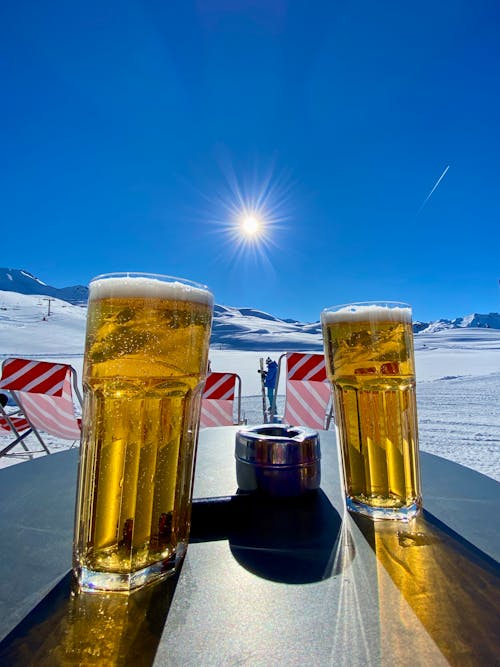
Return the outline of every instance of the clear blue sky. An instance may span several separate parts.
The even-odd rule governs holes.
[[[500,91],[500,3],[496,0],[385,1],[193,0],[3,0],[0,7],[1,136],[1,209],[4,238],[0,266],[25,268],[55,287],[87,283],[93,275],[109,271],[132,270],[167,273],[208,283],[220,304],[255,307],[280,316],[316,322],[322,307],[355,300],[386,299],[409,301],[418,320],[500,310]],[[261,242],[243,245],[235,236],[235,208],[258,204],[259,196],[269,222]],[[423,203],[449,164],[449,169],[422,209]]]

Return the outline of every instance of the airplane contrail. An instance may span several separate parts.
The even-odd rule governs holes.
[[[427,202],[434,192],[446,174],[450,166],[451,165],[447,165],[442,173],[429,193],[423,202],[418,211],[416,215],[420,215],[419,214],[422,210]]]

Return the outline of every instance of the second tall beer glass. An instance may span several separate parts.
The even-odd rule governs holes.
[[[203,286],[165,276],[126,273],[100,276],[90,282],[83,378],[84,398],[82,437],[75,525],[74,570],[82,590],[130,590],[173,572],[185,554],[189,532],[192,486],[202,390],[207,368],[214,297]]]
[[[408,520],[418,514],[422,505],[419,468],[414,356],[411,308],[405,304],[390,302],[371,302],[345,305],[326,309],[321,314],[327,372],[333,388],[335,411],[342,458],[347,507],[351,511],[363,513],[375,518],[390,518]]]

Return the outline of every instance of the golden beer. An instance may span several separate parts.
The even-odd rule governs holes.
[[[335,411],[343,465],[344,481],[348,508],[378,518],[395,518],[407,520],[417,514],[421,508],[414,356],[411,311],[409,306],[394,303],[370,304],[349,305],[323,311],[322,322],[327,372],[333,388]]]
[[[212,295],[202,287],[169,279],[135,274],[111,275],[96,278],[90,285],[83,378],[84,396],[82,438],[75,529],[74,568],[82,589],[129,590],[173,571],[185,552],[189,533],[191,497],[202,390],[207,368],[213,304]]]

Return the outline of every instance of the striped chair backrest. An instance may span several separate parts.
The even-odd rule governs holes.
[[[18,358],[9,358],[4,361],[2,367],[2,377],[0,381],[0,388],[10,391],[19,391],[44,394],[56,396],[62,396],[63,385],[70,366],[62,364]]]
[[[200,424],[202,427],[234,425],[233,412],[233,408],[236,391],[235,391],[238,375],[233,373],[212,372],[207,377],[202,397]]]
[[[81,420],[76,416],[72,388],[73,369],[70,365],[16,358],[9,358],[2,364],[2,377],[0,381],[0,388],[11,392],[19,405],[34,427],[57,437],[70,440],[80,439],[80,432]]]
[[[318,429],[324,429],[327,412],[331,396],[331,389],[326,374],[326,369],[324,355],[317,353],[290,353],[286,354],[287,372],[286,399],[284,421],[293,425],[302,426]]]

